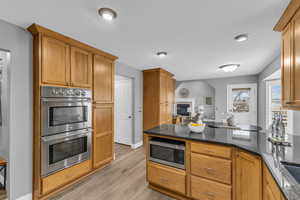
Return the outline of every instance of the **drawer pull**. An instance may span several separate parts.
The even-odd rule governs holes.
[[[214,199],[215,198],[215,194],[210,192],[207,192],[203,193],[207,196],[208,196],[209,199]]]
[[[207,173],[212,175],[215,174],[215,169],[211,168],[204,168]]]
[[[168,183],[168,179],[162,178],[160,178],[160,181],[164,183]]]
[[[209,153],[209,154],[214,153],[214,151],[205,149],[204,152]]]

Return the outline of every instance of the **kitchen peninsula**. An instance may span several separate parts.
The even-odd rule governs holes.
[[[181,125],[161,125],[144,132],[147,144],[147,180],[151,188],[178,199],[206,199],[229,200],[248,199],[259,200],[263,199],[276,200],[293,200],[300,199],[300,183],[296,181],[297,177],[291,175],[283,165],[285,163],[299,163],[300,159],[297,149],[300,144],[300,137],[289,135],[289,139],[293,144],[289,147],[275,145],[269,142],[265,133],[206,127],[203,133],[192,133],[187,126]],[[172,159],[169,157],[166,162],[166,154],[172,154]],[[182,167],[177,167],[180,162]],[[164,147],[168,146],[168,150]]]

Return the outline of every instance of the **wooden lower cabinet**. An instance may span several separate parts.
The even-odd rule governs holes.
[[[86,161],[81,163],[73,166],[64,170],[58,172],[52,175],[50,175],[44,178],[43,177],[41,181],[42,189],[42,194],[46,194],[54,190],[59,188],[59,187],[69,183],[74,180],[90,172],[91,168],[91,161],[89,160]]]
[[[195,199],[204,200],[231,200],[232,198],[232,187],[228,185],[219,183],[206,179],[194,176],[191,176],[191,197]]]
[[[243,151],[237,151],[236,158],[236,166],[235,164],[236,172],[236,199],[239,200],[261,200],[262,198],[262,166],[260,157],[254,155]]]
[[[149,182],[155,185],[157,185],[180,194],[185,195],[186,193],[186,172],[183,170],[177,169],[170,167],[150,162],[149,162],[147,167],[148,179]]]
[[[220,145],[206,143],[200,142],[192,142],[191,145],[191,152],[198,153],[206,155],[218,157],[227,159],[231,159],[232,155],[232,148]]]
[[[284,198],[276,182],[273,178],[271,174],[265,164],[263,167],[263,200],[284,200]]]
[[[227,184],[231,184],[231,174],[232,169],[231,168],[231,162],[232,161],[219,158],[215,158],[215,157],[192,153],[191,156],[191,173],[194,175],[202,177],[220,182]]]
[[[94,121],[93,142],[93,166],[94,168],[98,168],[108,163],[113,160],[114,151],[113,150],[114,146],[113,145],[114,141],[113,140],[113,117],[114,115],[113,104],[100,104],[98,105],[94,105],[93,110]]]

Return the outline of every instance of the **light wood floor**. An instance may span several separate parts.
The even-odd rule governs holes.
[[[145,155],[142,148],[134,150],[127,146],[121,145],[115,145],[116,155],[116,160],[112,162],[112,164],[83,181],[70,189],[63,194],[55,198],[55,200],[172,200],[174,199],[149,189],[146,180]]]

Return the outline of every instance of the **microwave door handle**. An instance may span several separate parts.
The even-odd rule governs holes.
[[[91,99],[73,99],[69,98],[65,99],[55,98],[42,98],[42,101],[45,102],[65,102],[69,103],[72,102],[70,103],[77,102],[91,102]]]

